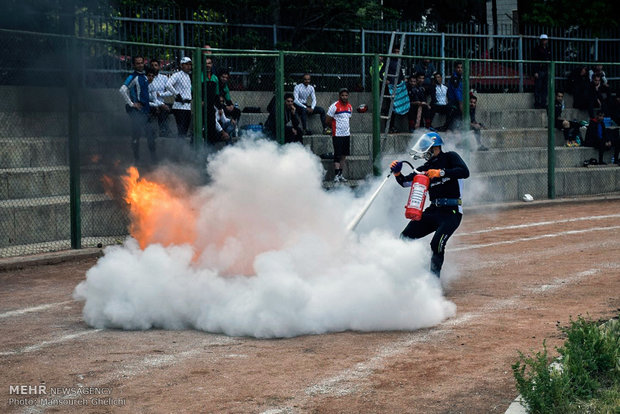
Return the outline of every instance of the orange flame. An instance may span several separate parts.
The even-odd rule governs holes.
[[[194,243],[196,237],[195,230],[195,224],[198,214],[190,207],[190,202],[187,198],[175,195],[172,191],[163,184],[150,181],[140,177],[138,170],[134,167],[130,167],[127,171],[127,176],[122,177],[123,184],[126,192],[125,199],[129,206],[131,223],[129,229],[131,234],[139,243],[143,250],[148,244],[159,243],[163,245]]]

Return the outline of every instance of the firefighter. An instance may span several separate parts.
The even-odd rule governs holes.
[[[444,258],[445,246],[449,238],[459,226],[462,218],[461,183],[460,179],[469,178],[469,170],[462,158],[455,152],[442,152],[443,140],[436,132],[430,132],[421,136],[412,149],[414,159],[424,158],[427,162],[416,170],[420,173],[424,173],[430,180],[429,194],[430,206],[423,212],[420,220],[411,220],[402,232],[400,237],[412,239],[418,239],[435,232],[430,244],[432,251],[430,270],[439,278]],[[401,174],[402,162],[394,160],[390,167],[398,183],[402,186],[407,188],[411,187],[415,172],[406,176]]]

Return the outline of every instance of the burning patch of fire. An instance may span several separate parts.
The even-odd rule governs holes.
[[[130,221],[129,232],[138,242],[142,249],[151,244],[159,243],[165,246],[185,244],[193,244],[196,238],[195,225],[197,218],[197,212],[191,208],[191,204],[187,197],[176,194],[169,186],[149,180],[140,176],[136,167],[129,167],[126,175],[121,177],[120,181],[123,197],[129,210]],[[118,194],[112,179],[106,176],[103,180],[106,191],[111,195]]]

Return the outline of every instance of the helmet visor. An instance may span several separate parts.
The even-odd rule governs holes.
[[[418,140],[412,148],[410,154],[415,158],[413,159],[418,159],[423,158],[434,144],[434,140],[430,138],[427,134],[423,134]]]

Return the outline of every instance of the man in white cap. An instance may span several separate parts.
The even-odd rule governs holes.
[[[548,65],[545,63],[534,63],[533,68],[533,74],[535,83],[534,100],[534,108],[539,109],[547,108],[547,97]],[[541,34],[539,40],[539,45],[533,50],[532,60],[539,61],[551,61],[551,52],[548,45],[548,36],[545,34]]]
[[[190,128],[191,120],[192,83],[191,79],[192,65],[192,60],[188,57],[183,57],[180,62],[181,64],[181,70],[171,75],[167,83],[166,88],[175,97],[172,111],[177,124],[178,134],[178,138],[185,138],[188,134],[193,142],[193,134]]]

